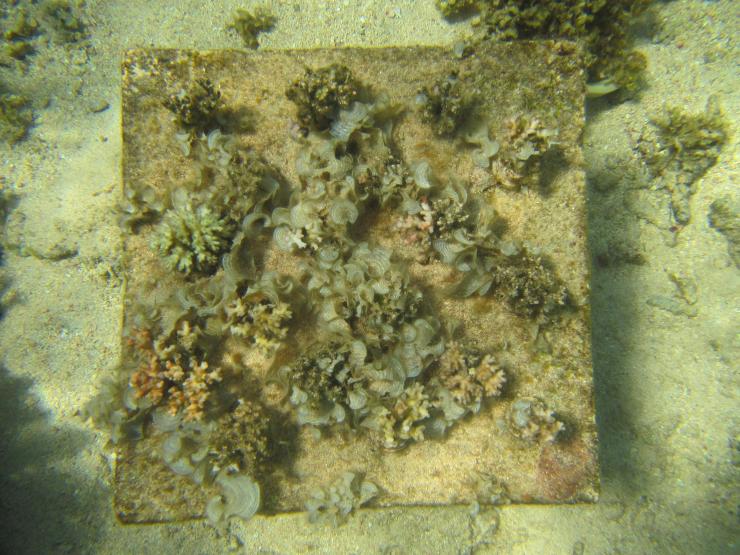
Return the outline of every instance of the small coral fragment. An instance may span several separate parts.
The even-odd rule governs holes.
[[[190,335],[198,332],[184,319],[177,330],[168,336],[162,335],[154,339],[150,330],[144,329],[135,329],[128,342],[141,362],[131,377],[130,384],[137,399],[145,398],[153,405],[164,405],[172,416],[183,413],[186,421],[203,419],[205,405],[211,393],[211,386],[222,379],[219,368],[211,369],[197,349],[185,347],[192,344]]]
[[[261,291],[253,291],[247,290],[246,294],[238,296],[226,305],[224,309],[225,317],[224,328],[228,330],[232,335],[244,338],[253,344],[261,352],[266,356],[273,354],[287,335],[288,329],[287,324],[291,318],[292,314],[289,304],[279,301],[274,301]]]
[[[347,67],[337,64],[332,65],[315,70],[308,68],[303,77],[293,83],[286,92],[287,98],[296,104],[298,111],[297,115],[299,123],[307,129],[327,129],[333,120],[337,118],[340,109],[348,108],[351,102],[356,99],[359,93],[360,85],[355,79]]]
[[[521,115],[505,119],[503,130],[499,136],[500,149],[491,165],[491,170],[495,180],[501,186],[507,189],[517,189],[527,181],[527,177],[531,175],[539,175],[540,162],[542,157],[555,143],[553,139],[557,134],[557,130],[548,128],[536,117]]]
[[[515,400],[510,406],[508,418],[509,428],[513,435],[528,442],[538,442],[551,443],[557,440],[558,436],[564,431],[565,427],[563,423],[557,419],[553,411],[548,408],[540,399],[527,397]]]
[[[248,48],[255,49],[259,46],[258,37],[260,33],[268,31],[272,29],[275,23],[276,19],[269,9],[263,6],[259,6],[251,11],[244,9],[237,9],[231,23],[228,27],[234,29],[240,36],[245,44]]]

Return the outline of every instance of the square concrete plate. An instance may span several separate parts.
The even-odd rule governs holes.
[[[238,137],[242,144],[255,148],[292,183],[298,183],[293,162],[299,145],[288,137],[296,107],[285,98],[285,89],[309,67],[315,69],[335,62],[346,65],[359,80],[409,108],[392,133],[405,162],[428,159],[436,175],[455,175],[480,194],[508,223],[504,236],[537,246],[548,256],[578,307],[542,330],[489,297],[458,300],[441,297],[441,290],[455,277],[449,267],[437,262],[422,266],[411,261],[410,275],[434,301],[441,318],[461,320],[468,336],[483,349],[506,345],[509,381],[502,398],[453,426],[445,440],[427,440],[398,451],[385,451],[368,439],[333,433],[318,440],[309,430],[300,430],[292,457],[262,481],[264,512],[273,513],[300,511],[311,490],[329,484],[345,470],[362,472],[383,491],[374,506],[465,504],[489,494],[505,502],[524,503],[593,502],[598,497],[598,470],[592,382],[584,165],[580,144],[584,123],[584,75],[578,51],[571,43],[547,41],[494,44],[478,48],[473,55],[461,59],[442,47],[281,51],[222,51],[138,50],[127,52],[123,64],[123,166],[124,190],[144,181],[166,193],[186,176],[190,161],[182,155],[174,137],[177,130],[171,113],[161,104],[168,91],[187,89],[194,79],[207,77],[218,86],[230,107],[256,113],[255,130]],[[419,90],[454,70],[471,77],[480,91],[481,110],[495,123],[517,114],[533,114],[558,127],[558,156],[545,161],[541,177],[549,181],[546,190],[507,191],[490,185],[489,171],[475,166],[468,151],[434,135],[413,104]],[[115,477],[114,510],[123,522],[161,522],[201,517],[211,491],[172,473],[160,460],[156,436],[119,448]],[[130,322],[133,303],[157,304],[183,283],[182,277],[166,270],[150,246],[151,225],[125,237],[126,284],[124,335]],[[525,443],[506,432],[506,410],[517,396],[543,398],[565,424],[567,432],[555,444]],[[295,257],[275,251],[265,265],[283,272],[295,272]],[[268,368],[254,363],[254,377],[264,381]],[[266,393],[264,403],[285,403]],[[369,233],[388,245],[386,233]],[[132,356],[124,342],[123,357]],[[402,259],[406,252],[399,248],[395,254]]]

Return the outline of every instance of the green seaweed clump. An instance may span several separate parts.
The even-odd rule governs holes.
[[[421,89],[417,100],[422,106],[422,120],[431,125],[435,133],[440,136],[451,136],[459,129],[471,112],[474,102],[473,96],[465,90],[464,84],[455,72],[438,81],[431,87]]]
[[[242,39],[244,43],[248,48],[255,49],[259,46],[258,36],[261,32],[265,32],[271,30],[275,23],[276,19],[269,9],[263,6],[258,6],[252,12],[245,9],[237,9],[231,22],[228,27],[234,29]]]
[[[546,265],[542,258],[528,253],[509,258],[509,263],[491,269],[492,286],[492,296],[507,303],[514,313],[522,316],[533,317],[543,314],[547,314],[566,304],[568,297],[566,288]]]
[[[360,85],[347,67],[337,64],[332,64],[316,70],[307,68],[303,77],[292,83],[286,92],[286,97],[296,105],[298,110],[297,115],[299,123],[306,129],[325,130],[336,119],[341,109],[349,107],[352,101],[359,97]]]
[[[255,477],[259,476],[265,471],[263,467],[270,454],[270,445],[268,437],[269,421],[264,410],[258,402],[238,398],[233,410],[229,411],[218,419],[209,441],[213,463],[219,468],[231,468],[250,476]]]
[[[585,47],[585,55],[590,81],[601,81],[609,79],[618,86],[631,91],[639,86],[640,77],[646,66],[646,60],[642,54],[631,49],[632,44],[628,33],[629,25],[633,18],[645,11],[652,0],[579,0],[567,2],[560,0],[501,0],[453,1],[437,0],[437,6],[445,17],[459,16],[464,12],[478,10],[478,16],[474,22],[482,30],[483,38],[492,37],[502,40],[541,38],[562,38],[581,42]]]
[[[461,15],[468,11],[472,10],[475,7],[479,0],[436,0],[436,6],[445,18],[453,18]]]
[[[737,203],[732,203],[731,199],[727,198],[721,198],[712,202],[710,206],[709,222],[712,227],[724,235],[728,243],[728,248],[729,254],[736,267],[740,268],[740,208]]]
[[[42,6],[42,15],[48,22],[49,27],[58,37],[67,42],[72,42],[77,41],[85,37],[86,33],[86,26],[80,9],[81,3],[68,0],[49,0]]]
[[[652,174],[660,178],[660,185],[669,191],[671,198],[671,207],[675,220],[683,226],[690,221],[690,199],[695,191],[695,184],[716,161],[728,137],[727,125],[716,97],[712,96],[708,99],[704,113],[690,114],[677,107],[668,107],[662,116],[655,118],[652,122],[655,129],[646,129],[641,138],[638,147],[643,155]]]
[[[232,230],[230,224],[213,212],[208,206],[202,205],[194,209],[189,203],[166,212],[153,240],[153,245],[164,258],[165,264],[171,269],[175,269],[187,275],[194,273],[211,273],[216,270],[220,256],[229,249]]]
[[[12,58],[17,60],[21,60],[34,50],[34,45],[31,39],[39,33],[39,24],[35,17],[31,16],[26,9],[21,8],[17,11],[13,20],[4,25],[3,37],[4,41],[2,54],[0,54],[0,65],[8,65],[3,58]]]
[[[352,513],[378,495],[379,491],[377,486],[360,475],[352,472],[345,472],[327,488],[319,489],[313,492],[305,504],[308,515],[309,522],[323,521],[337,526],[344,523]]]
[[[0,95],[0,139],[13,144],[21,140],[25,137],[33,123],[33,114],[31,110],[28,106],[29,102],[25,97],[18,95],[5,93]]]
[[[182,90],[178,93],[170,96],[163,102],[164,106],[174,114],[178,124],[187,130],[199,133],[207,132],[219,126],[219,113],[222,107],[221,93],[209,79],[197,79],[188,92]]]

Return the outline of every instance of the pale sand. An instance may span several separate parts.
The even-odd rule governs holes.
[[[239,48],[239,38],[222,30],[239,2],[108,2],[101,0],[86,3],[91,19],[89,47],[41,48],[26,75],[3,69],[2,78],[33,99],[39,117],[28,139],[12,148],[2,145],[2,177],[21,197],[8,225],[9,240],[36,254],[30,257],[6,251],[5,268],[18,295],[0,325],[3,367],[0,373],[2,546],[14,553],[220,553],[243,544],[243,553],[486,553],[730,553],[737,548],[738,461],[737,378],[738,345],[740,280],[728,257],[725,239],[707,225],[708,207],[715,198],[737,192],[738,172],[737,125],[740,103],[736,62],[739,58],[740,10],[734,1],[681,0],[657,4],[655,21],[639,26],[640,48],[649,58],[648,87],[636,101],[612,106],[605,99],[589,105],[591,119],[584,139],[591,185],[591,239],[596,248],[608,238],[633,240],[645,250],[647,265],[593,270],[594,358],[601,444],[602,499],[598,505],[555,507],[512,506],[486,510],[478,522],[488,530],[480,535],[472,527],[468,508],[363,511],[340,529],[308,525],[303,514],[260,518],[232,526],[231,538],[220,538],[205,522],[160,526],[122,526],[115,520],[110,503],[111,463],[104,439],[76,414],[93,392],[97,378],[117,359],[121,294],[119,258],[120,240],[114,209],[120,184],[120,116],[119,65],[122,49],[133,47]],[[636,164],[632,149],[647,120],[667,102],[700,110],[709,94],[717,94],[734,131],[717,164],[702,178],[691,204],[692,220],[673,247],[667,245],[667,201],[661,194],[636,188],[628,170]],[[261,37],[263,48],[362,45],[452,44],[468,24],[446,25],[429,0],[387,2],[274,2],[278,22],[274,31]],[[695,317],[678,316],[647,304],[648,299],[675,294],[669,273],[693,277],[699,290]],[[90,110],[103,100],[111,106],[99,114]]]

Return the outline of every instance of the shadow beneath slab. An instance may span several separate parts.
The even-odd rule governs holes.
[[[71,553],[91,553],[99,538],[99,511],[111,509],[101,504],[100,486],[90,479],[62,469],[62,462],[73,458],[83,448],[87,439],[83,433],[66,427],[52,427],[49,417],[32,391],[33,383],[29,378],[13,376],[4,365],[0,365],[0,508],[0,552],[18,554]]]

